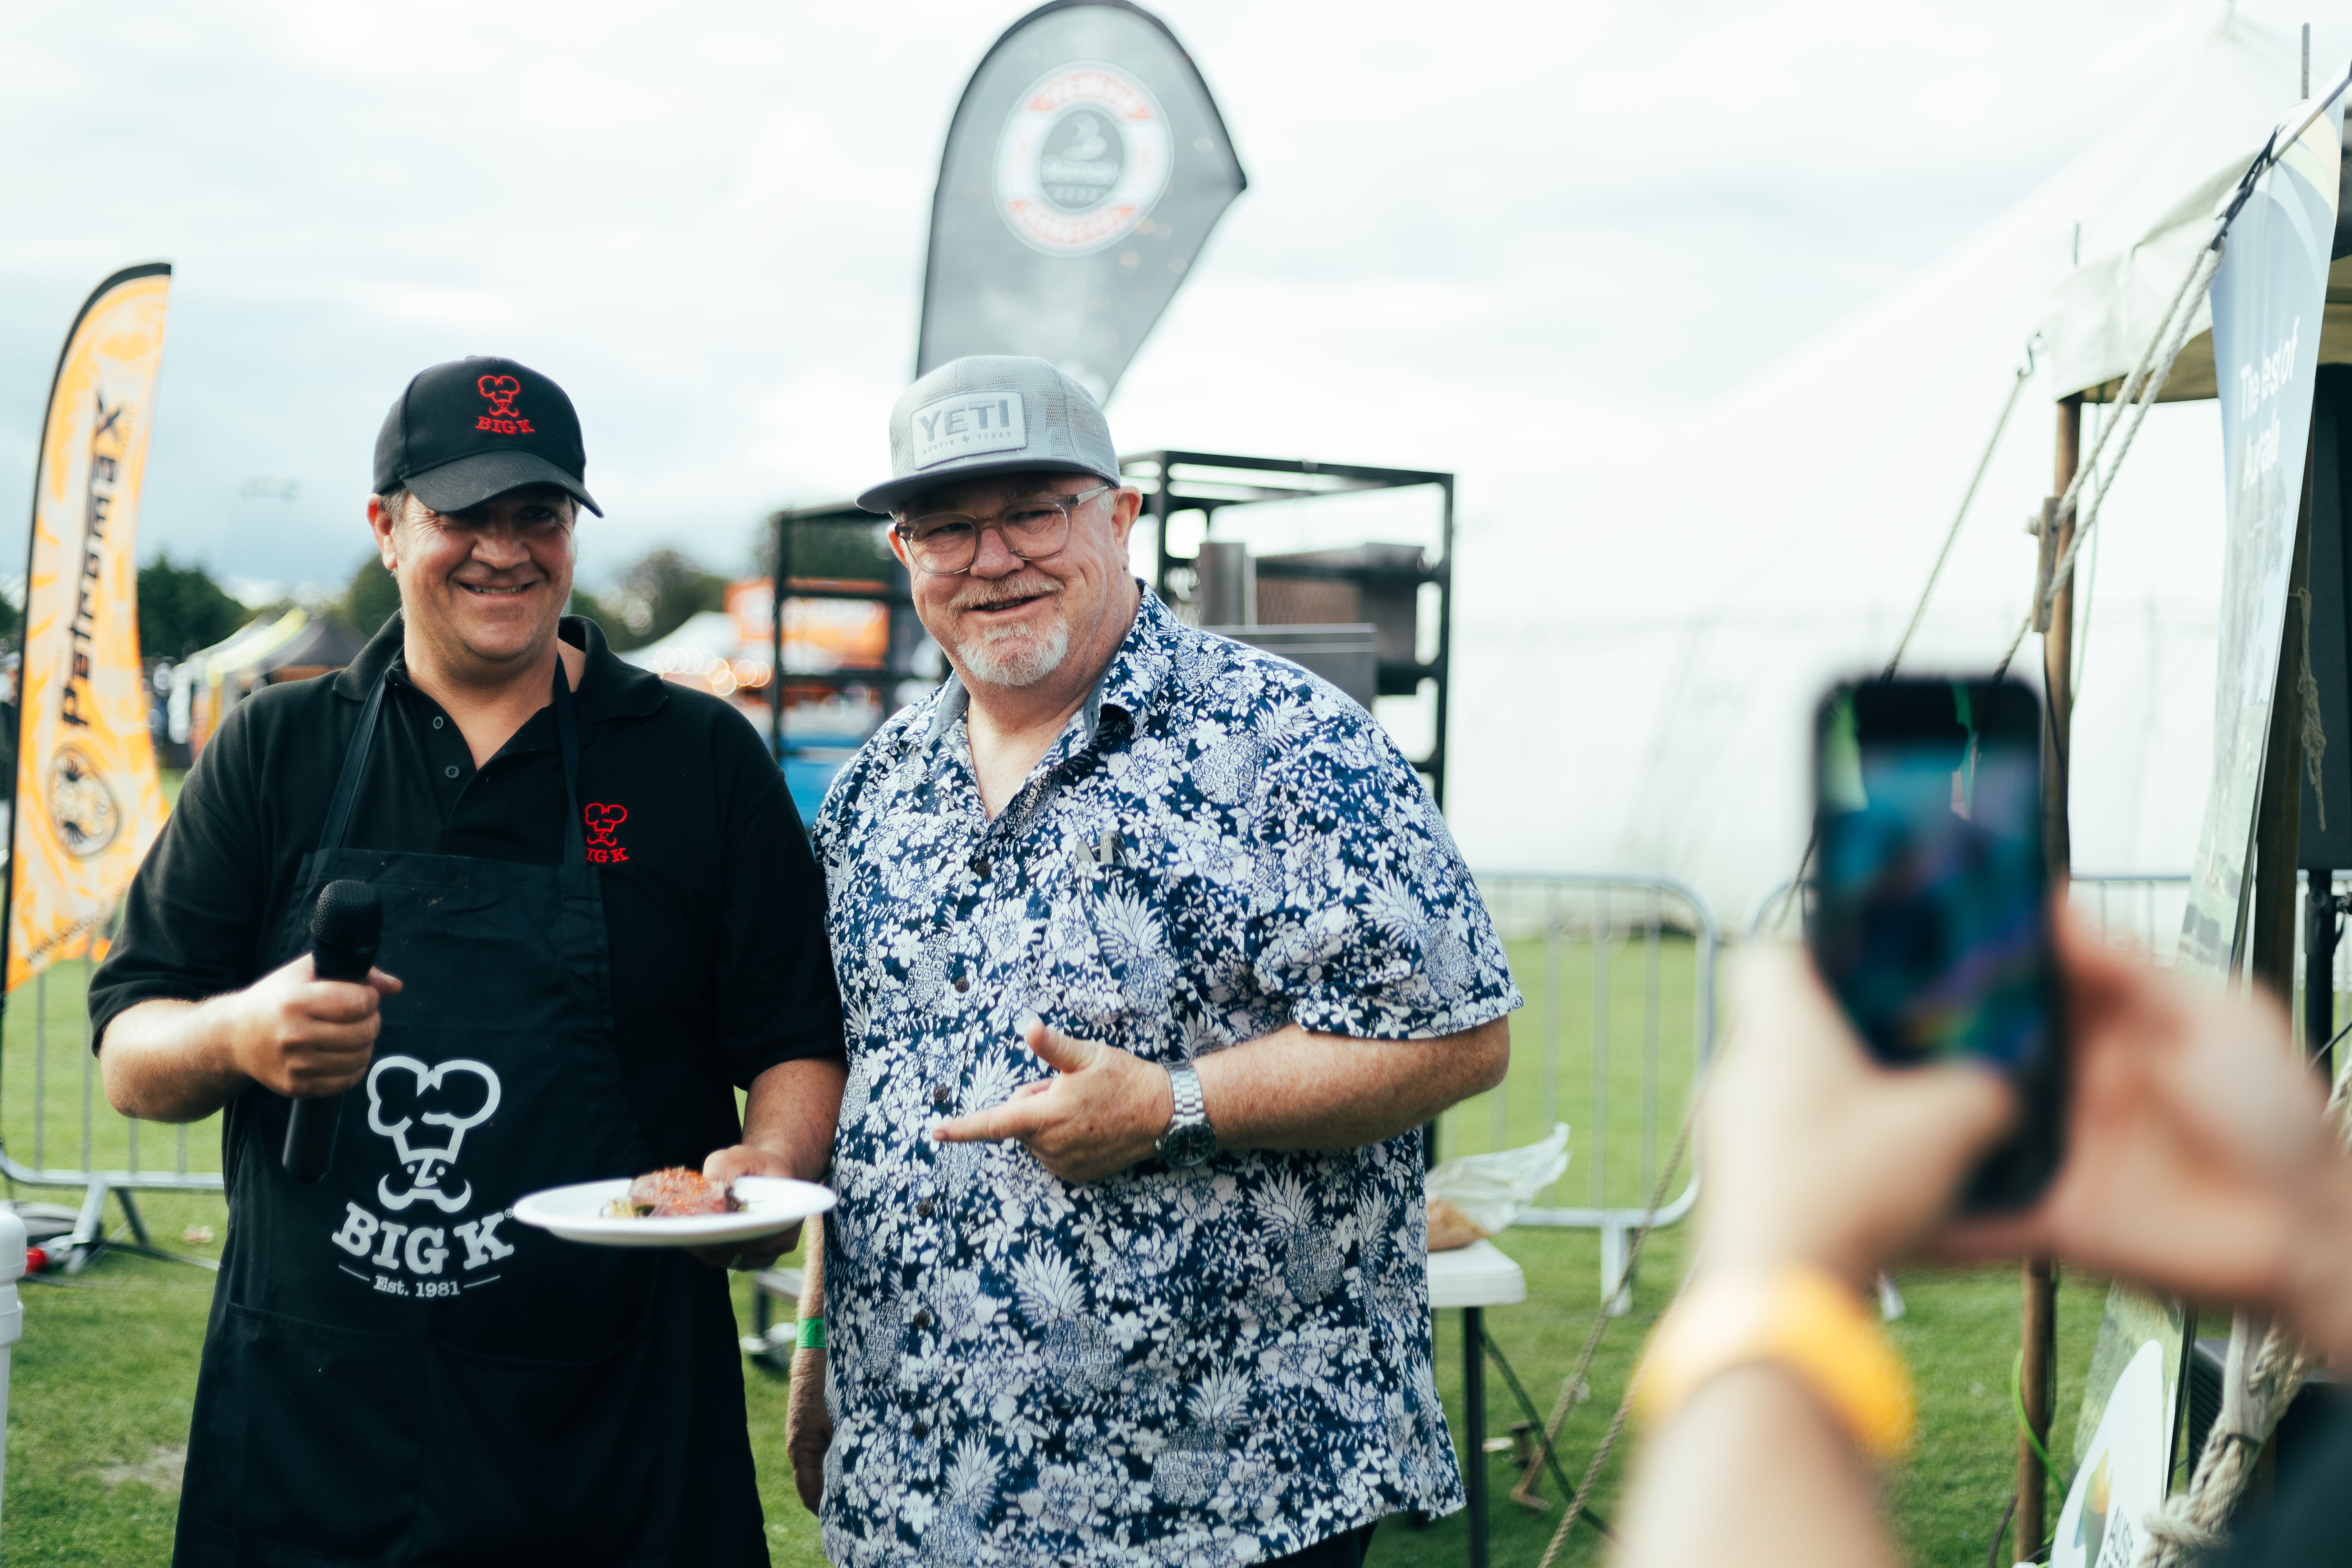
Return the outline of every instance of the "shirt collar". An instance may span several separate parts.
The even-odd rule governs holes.
[[[663,679],[655,672],[625,663],[612,652],[599,626],[587,617],[566,616],[560,622],[559,636],[586,655],[582,679],[575,692],[576,709],[583,724],[614,719],[644,718],[658,710],[668,699]],[[361,702],[387,670],[397,670],[404,679],[404,616],[396,611],[347,668],[333,678],[336,695]]]
[[[1106,714],[1132,725],[1150,710],[1172,668],[1179,623],[1152,590],[1139,580],[1140,601],[1129,631],[1075,716],[1071,752],[1092,746],[1101,733]],[[969,710],[969,694],[959,676],[951,671],[935,696],[931,720],[919,743],[927,748],[937,743]]]

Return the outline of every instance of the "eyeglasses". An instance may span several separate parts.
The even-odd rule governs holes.
[[[992,528],[998,532],[1007,550],[1024,563],[1053,557],[1067,545],[1072,512],[1097,497],[1119,488],[1117,484],[1105,484],[1076,494],[1024,498],[994,517],[985,519],[961,512],[940,512],[908,518],[898,524],[897,532],[905,541],[913,564],[929,574],[951,576],[968,571],[976,560],[981,535]]]

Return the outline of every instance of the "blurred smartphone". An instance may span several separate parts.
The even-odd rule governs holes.
[[[1902,1068],[1972,1056],[2000,1067],[2019,1089],[2023,1109],[2016,1131],[1971,1174],[1961,1201],[1969,1213],[2023,1207],[2045,1189],[2063,1155],[2065,1075],[2041,801],[2041,702],[2032,689],[2011,680],[1901,679],[1840,684],[1822,700],[1816,719],[1816,892],[1805,926],[1815,963],[1874,1058]]]

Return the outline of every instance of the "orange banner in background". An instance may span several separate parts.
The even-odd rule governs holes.
[[[889,617],[886,584],[878,581],[789,577],[785,605],[784,667],[789,673],[824,672],[839,669],[882,669],[887,664],[889,642]],[[771,643],[773,598],[772,578],[762,577],[730,584],[724,603],[748,651],[759,651]],[[870,598],[801,597],[807,593],[870,595]]]
[[[14,788],[7,898],[5,985],[12,990],[60,957],[78,954],[110,916],[165,819],[137,641],[135,526],[163,340],[171,268],[159,263],[125,269],[103,282],[81,310],[61,354],[42,429],[27,568],[18,768]]]

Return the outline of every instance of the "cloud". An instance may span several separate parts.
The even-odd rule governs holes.
[[[205,7],[35,8],[11,19],[15,89],[1,108],[0,494],[24,493],[56,342],[88,288],[116,266],[161,255],[179,268],[142,539],[232,574],[339,579],[364,552],[360,507],[381,412],[415,369],[467,352],[510,353],[561,379],[582,405],[604,519],[583,532],[591,580],[665,540],[732,567],[768,509],[849,493],[881,469],[884,410],[910,370],[929,201],[947,119],[971,66],[1024,8],[914,0],[885,9],[716,3],[686,10],[604,4],[330,6],[254,0]],[[1602,456],[1633,430],[1657,435],[1939,254],[2085,144],[2214,19],[2208,4],[1865,4],[1493,5],[1441,11],[1379,0],[1170,1],[1160,7],[1217,91],[1252,180],[1111,408],[1128,447],[1185,442],[1461,469],[1466,493],[1513,505],[1578,484],[1564,465]],[[240,494],[255,474],[297,480],[295,502]]]

